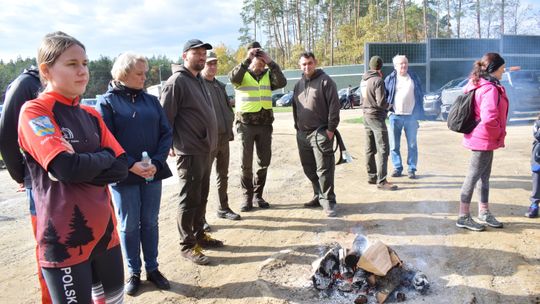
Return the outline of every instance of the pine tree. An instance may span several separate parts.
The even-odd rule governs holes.
[[[61,262],[65,260],[70,257],[69,253],[68,253],[66,245],[60,242],[60,238],[56,229],[53,224],[49,218],[48,225],[41,240],[41,244],[45,246],[45,250],[44,255],[45,259],[50,262]]]
[[[94,240],[92,228],[87,225],[87,221],[77,205],[75,205],[71,221],[69,225],[72,229],[68,235],[66,243],[69,247],[74,248],[79,247],[79,255],[82,255],[82,246],[89,243],[90,241]]]

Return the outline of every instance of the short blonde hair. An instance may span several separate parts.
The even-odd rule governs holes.
[[[148,62],[145,56],[133,53],[134,52],[125,52],[118,56],[115,61],[111,70],[111,74],[113,79],[117,81],[122,81],[126,77],[130,70],[134,68],[135,64],[142,61],[148,68]]]

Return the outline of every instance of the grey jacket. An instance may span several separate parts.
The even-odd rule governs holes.
[[[293,93],[293,113],[295,129],[302,131],[312,131],[322,126],[326,125],[329,131],[336,131],[340,120],[340,108],[341,106],[337,92],[336,84],[324,71],[317,69],[310,79],[304,76],[296,83]]]
[[[211,97],[216,115],[218,132],[220,138],[225,135],[230,140],[234,139],[233,131],[232,130],[234,119],[234,113],[232,108],[229,103],[225,88],[225,84],[215,78],[212,80],[203,79],[206,85]]]
[[[161,102],[173,131],[173,146],[176,153],[182,155],[197,155],[209,153],[217,147],[217,123],[213,105],[209,94],[204,83],[200,73],[196,77],[188,70],[184,66],[173,64],[172,69],[173,73],[167,81],[162,89]]]

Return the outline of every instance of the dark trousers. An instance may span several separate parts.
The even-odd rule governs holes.
[[[188,250],[194,247],[204,234],[203,228],[209,189],[209,183],[211,168],[210,153],[198,155],[177,155],[177,169],[180,187],[179,200],[177,219],[178,230],[180,235],[180,244],[183,250]]]
[[[266,182],[267,172],[271,159],[271,147],[273,127],[270,125],[249,125],[241,123],[237,123],[237,132],[242,144],[241,167],[241,183],[245,200],[250,204],[254,195],[256,199],[262,199],[264,188]],[[256,147],[257,161],[258,168],[255,177],[253,175],[253,148]]]
[[[215,161],[216,182],[217,186],[219,201],[219,210],[224,211],[229,209],[228,198],[228,179],[229,163],[230,153],[229,142],[229,138],[228,134],[220,134],[218,137],[218,145],[216,149],[212,152],[211,157],[212,161],[216,160]]]
[[[364,116],[364,123],[366,135],[366,147],[365,151],[366,155],[366,166],[369,179],[374,180],[376,179],[378,184],[380,184],[386,181],[387,173],[387,168],[389,153],[389,140],[387,128],[384,118],[370,118]],[[377,161],[375,160],[377,155]]]
[[[334,188],[335,157],[333,150],[333,141],[329,140],[325,130],[308,132],[297,131],[297,142],[301,163],[305,174],[312,184],[314,196],[318,198],[321,205],[327,210],[332,209],[336,203]]]
[[[537,172],[532,172],[532,191],[530,200],[532,204],[538,205],[540,201],[540,174]]]

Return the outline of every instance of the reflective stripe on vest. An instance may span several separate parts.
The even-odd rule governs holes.
[[[270,73],[268,70],[258,83],[249,72],[245,72],[241,85],[235,88],[235,111],[242,113],[254,113],[259,112],[261,108],[268,109],[272,109],[272,95],[270,83]]]

